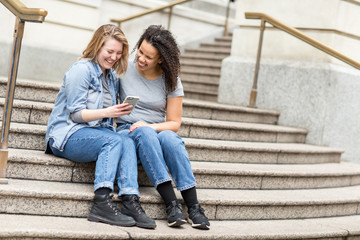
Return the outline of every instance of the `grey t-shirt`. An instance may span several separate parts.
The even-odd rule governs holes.
[[[120,102],[122,103],[127,96],[138,96],[140,99],[136,106],[130,114],[118,118],[116,123],[134,123],[138,121],[143,121],[147,123],[159,123],[165,121],[166,113],[166,102],[167,98],[184,96],[184,93],[180,78],[178,76],[176,89],[170,93],[166,91],[165,82],[162,76],[155,80],[148,80],[139,73],[136,68],[136,64],[134,60],[129,60],[128,67],[126,73],[121,76],[120,81]]]

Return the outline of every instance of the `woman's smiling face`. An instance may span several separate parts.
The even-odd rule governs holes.
[[[144,71],[148,70],[152,70],[153,68],[157,68],[159,63],[161,63],[161,61],[159,53],[157,49],[150,44],[145,40],[143,40],[137,52],[137,65],[139,69],[140,70]]]
[[[105,41],[103,46],[100,49],[96,57],[99,65],[103,72],[105,73],[107,69],[111,69],[114,64],[121,58],[123,50],[123,43],[122,43],[118,41],[113,38],[110,38]]]

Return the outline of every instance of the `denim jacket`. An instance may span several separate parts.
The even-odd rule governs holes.
[[[45,140],[47,145],[51,137],[54,141],[53,146],[60,151],[62,151],[70,136],[78,130],[84,127],[92,127],[100,125],[104,127],[110,128],[115,131],[113,127],[113,119],[109,118],[83,123],[77,123],[72,121],[69,114],[85,109],[99,109],[103,108],[103,92],[102,81],[103,73],[99,65],[90,60],[80,60],[72,65],[65,74],[63,80],[60,90],[56,98],[55,105],[49,118],[47,126],[47,130]],[[113,101],[113,105],[117,104],[116,98],[119,88],[119,82],[114,71],[108,71],[106,78]],[[46,153],[52,153],[47,146]]]

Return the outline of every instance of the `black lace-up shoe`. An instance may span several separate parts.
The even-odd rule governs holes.
[[[172,227],[176,227],[186,223],[186,221],[184,217],[183,218],[182,207],[178,200],[174,200],[170,202],[170,203],[166,208],[166,212],[168,216],[168,226]]]
[[[154,220],[147,216],[145,212],[141,206],[139,201],[139,197],[136,195],[124,195],[120,198],[122,199],[122,204],[121,211],[122,213],[135,219],[137,227],[138,226],[139,227],[151,229],[155,229],[156,228],[156,224]]]
[[[134,226],[135,224],[135,220],[131,217],[122,214],[120,210],[112,200],[112,195],[95,195],[94,202],[94,204],[91,209],[88,218],[89,221],[106,223],[114,225],[123,226],[127,227],[130,226]]]
[[[204,212],[205,212],[203,208],[201,208],[199,204],[193,204],[192,207],[188,209],[190,223],[192,223],[192,227],[195,228],[209,230],[210,228],[210,224],[207,217],[205,216]]]

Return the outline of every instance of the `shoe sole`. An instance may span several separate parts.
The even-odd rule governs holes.
[[[135,220],[136,224],[137,227],[149,229],[155,229],[157,225],[156,225],[155,221],[154,223],[146,223],[138,222],[136,219],[136,217],[132,216],[131,213],[123,209],[121,209],[121,213],[127,216],[131,217]]]
[[[192,224],[192,227],[197,229],[208,230],[210,229],[210,226],[208,226],[205,224]]]
[[[171,227],[177,227],[182,225],[186,223],[186,220],[182,219],[177,219],[177,220],[171,223],[168,223],[168,226]]]
[[[106,223],[112,225],[114,225],[126,227],[135,226],[136,224],[136,222],[135,221],[131,222],[116,222],[110,221],[101,217],[97,216],[89,215],[88,220],[93,222],[97,222]]]
[[[142,228],[151,229],[155,229],[157,225],[155,224],[144,224],[136,222],[136,226]]]
[[[193,228],[205,230],[209,230],[210,228],[211,227],[203,223],[201,224],[197,224],[193,223],[193,222],[190,218],[189,221],[191,224]]]

